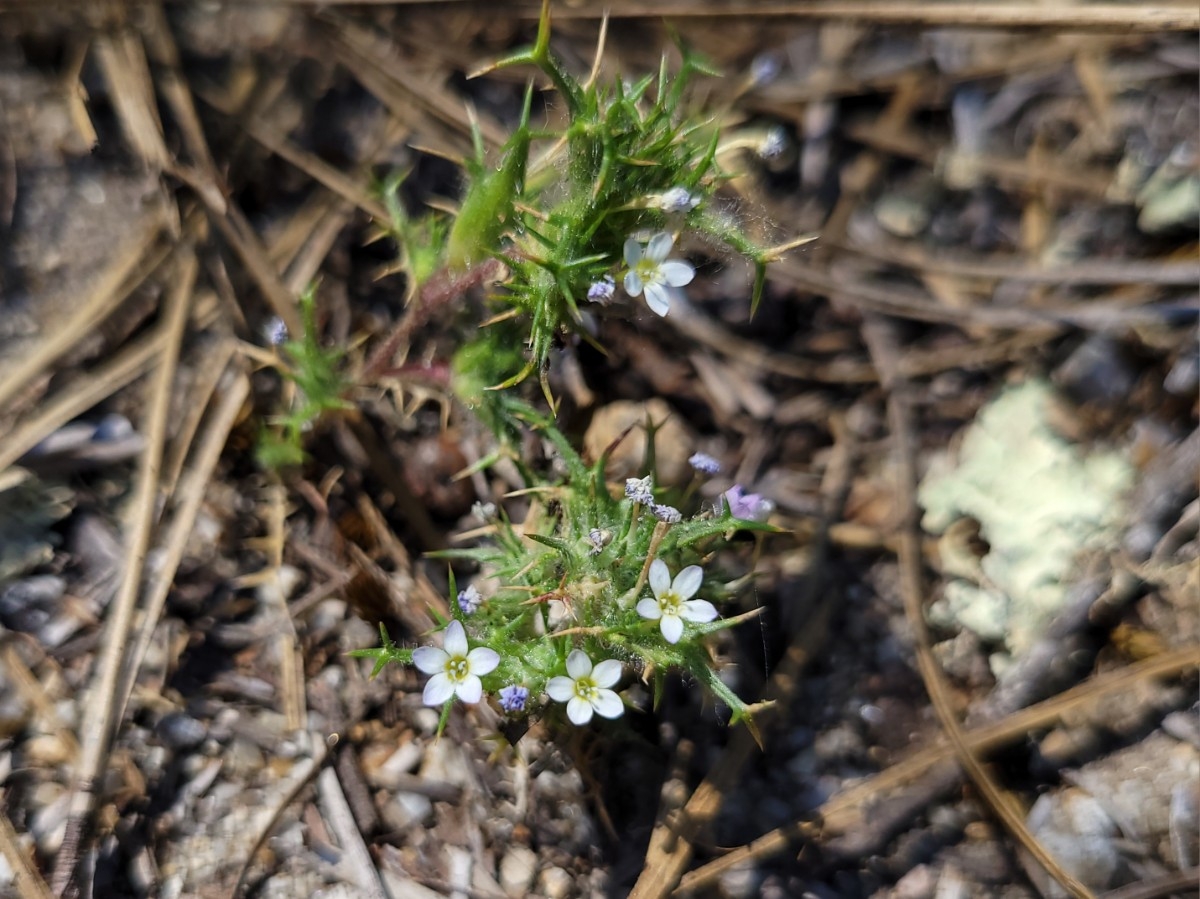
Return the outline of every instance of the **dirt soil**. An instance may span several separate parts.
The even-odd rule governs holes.
[[[537,6],[529,3],[0,3],[0,895],[18,897],[669,897],[872,899],[1195,896],[1200,877],[1200,499],[1200,297],[1200,13],[1187,5],[858,4],[852,19],[833,4],[611,3],[600,73],[634,78],[677,62],[676,35],[722,70],[694,92],[725,130],[728,208],[764,243],[819,235],[772,266],[762,307],[749,318],[750,270],[713,246],[683,242],[698,275],[662,319],[628,299],[594,320],[603,353],[565,340],[547,374],[563,429],[586,446],[605,446],[625,415],[658,403],[672,414],[664,461],[702,449],[723,463],[703,501],[738,483],[772,501],[779,534],[732,543],[719,563],[753,576],[736,609],[763,613],[712,645],[727,684],[762,707],[760,744],[688,680],[675,680],[656,709],[635,681],[624,718],[559,735],[539,724],[515,733],[494,705],[455,709],[441,738],[417,671],[393,665],[378,675],[348,651],[378,645],[380,623],[404,645],[422,642],[448,597],[447,567],[423,554],[472,541],[474,503],[520,504],[507,473],[453,477],[489,452],[491,436],[445,386],[448,357],[478,320],[481,297],[414,319],[392,241],[378,239],[379,179],[404,169],[409,208],[455,202],[474,121],[493,148],[517,118],[528,70],[467,75],[534,37]],[[274,321],[298,331],[297,295],[315,281],[324,344],[345,347],[353,370],[397,332],[391,377],[358,384],[351,409],[323,417],[306,436],[307,463],[278,475],[255,464],[259,431],[291,389],[269,365]],[[600,4],[554,2],[554,49],[582,76],[601,35]]]

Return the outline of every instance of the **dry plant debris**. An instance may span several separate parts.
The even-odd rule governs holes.
[[[533,37],[537,4],[308,2],[35,4],[0,1],[0,894],[18,896],[721,897],[1135,897],[1195,895],[1200,859],[1200,708],[1195,701],[1200,650],[1200,331],[1198,12],[1189,4],[640,3],[554,4],[556,52],[586,77],[601,27],[608,31],[597,74],[654,73],[673,30],[722,70],[698,98],[720,114],[720,163],[737,174],[722,188],[755,238],[820,234],[775,265],[755,318],[744,318],[752,273],[705,241],[679,246],[698,274],[668,315],[595,315],[595,342],[556,346],[546,378],[562,423],[597,455],[636,420],[666,418],[667,464],[685,482],[687,455],[699,449],[724,466],[699,497],[710,504],[735,482],[770,500],[781,535],[733,546],[721,561],[753,578],[745,609],[759,618],[709,646],[739,694],[764,700],[757,733],[727,726],[686,682],[672,682],[656,709],[644,690],[619,726],[584,729],[560,741],[539,721],[520,734],[488,703],[452,714],[442,737],[415,670],[393,668],[377,679],[349,651],[377,645],[379,622],[404,645],[419,645],[452,603],[444,565],[423,555],[487,533],[473,510],[497,503],[536,521],[545,500],[522,494],[512,461],[484,470],[492,438],[448,388],[448,363],[465,318],[407,298],[396,247],[372,223],[388,214],[378,183],[409,169],[400,199],[410,211],[457,203],[473,128],[493,151],[519,116],[526,70],[465,76]],[[274,375],[265,330],[275,317],[299,334],[302,293],[314,282],[322,345],[341,348],[363,387],[306,435],[307,462],[281,478],[254,465],[258,428],[292,386]],[[1086,498],[1101,523],[1038,569],[1001,570],[1000,560],[1044,558],[1011,542],[1029,518]],[[1023,466],[1039,447],[1062,464],[1111,459],[1104,497],[1085,479],[1051,478],[1076,494],[1054,499]],[[938,468],[989,426],[999,436],[969,494]],[[1023,591],[1055,599],[1023,626],[983,612],[1016,606]],[[995,408],[1025,390],[1038,393],[1019,425],[995,424]],[[466,302],[477,304],[500,270],[478,265]],[[641,453],[625,446],[610,473],[620,479]],[[1062,515],[1041,542],[1064,536]]]

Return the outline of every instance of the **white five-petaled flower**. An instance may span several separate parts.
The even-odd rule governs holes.
[[[546,691],[552,700],[567,703],[567,716],[572,723],[581,726],[587,724],[595,713],[611,720],[623,715],[624,707],[619,697],[611,688],[621,677],[622,666],[618,660],[611,659],[600,662],[594,668],[588,654],[576,648],[568,656],[566,662],[567,676],[555,676],[547,682]]]
[[[438,707],[456,695],[465,703],[472,704],[479,702],[482,697],[482,687],[480,676],[491,672],[499,665],[500,657],[496,651],[482,646],[468,651],[468,643],[462,623],[456,620],[448,625],[444,633],[444,648],[421,647],[413,651],[413,664],[423,672],[432,675],[423,692],[423,703]]]
[[[712,621],[718,617],[717,609],[708,601],[691,599],[699,589],[704,574],[701,566],[690,566],[682,569],[672,582],[667,565],[659,558],[650,565],[649,582],[654,596],[641,599],[636,608],[639,615],[647,619],[660,621],[660,629],[664,638],[668,643],[675,644],[682,637],[685,621],[701,623]]]
[[[634,237],[625,241],[624,248],[624,257],[629,269],[624,278],[623,287],[630,296],[638,296],[644,292],[647,303],[653,312],[661,316],[668,315],[670,298],[667,288],[684,286],[692,281],[696,270],[686,262],[666,259],[673,245],[674,239],[670,233],[661,232],[652,236],[645,249]]]

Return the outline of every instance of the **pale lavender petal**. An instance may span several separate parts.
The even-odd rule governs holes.
[[[574,681],[570,678],[561,676],[557,676],[552,678],[547,682],[546,691],[552,700],[559,702],[566,702],[574,696]]]
[[[625,291],[629,296],[634,297],[640,295],[643,289],[643,282],[639,274],[634,271],[630,271],[624,276],[623,284]]]
[[[628,238],[624,244],[624,258],[627,265],[631,267],[636,266],[642,257],[642,248],[640,243],[634,238]]]
[[[493,671],[499,665],[500,657],[496,651],[486,647],[478,647],[469,652],[467,656],[470,671],[476,675],[484,675]]]
[[[682,635],[684,629],[682,619],[676,615],[666,615],[661,619],[660,626],[661,631],[664,638],[668,643],[674,644],[678,642]]]
[[[454,620],[446,627],[443,643],[443,647],[448,654],[453,657],[465,656],[469,650],[465,631],[461,622]]]
[[[624,706],[617,694],[610,690],[600,690],[597,697],[593,700],[592,705],[596,713],[607,719],[614,719],[619,717],[623,714]]]
[[[653,283],[645,284],[645,298],[648,305],[652,311],[661,317],[665,317],[669,313],[670,298],[666,287],[661,284]]]
[[[412,657],[413,664],[421,671],[427,674],[436,674],[442,672],[449,657],[448,653],[437,647],[424,646],[414,650]]]
[[[480,679],[472,675],[468,677],[456,686],[455,691],[460,700],[468,704],[474,704],[479,702],[482,697],[482,685]]]
[[[606,688],[613,686],[620,678],[623,670],[621,661],[610,659],[598,663],[593,670],[592,677],[593,681],[597,687]]]
[[[592,662],[586,653],[578,649],[574,649],[568,656],[566,662],[567,671],[571,678],[578,679],[591,673],[592,669]]]
[[[670,260],[661,264],[660,271],[666,283],[674,287],[680,287],[688,284],[693,280],[695,273],[694,267],[685,262]]]
[[[718,616],[718,612],[713,604],[705,600],[691,600],[683,603],[682,617],[688,621],[703,623],[715,620]]]
[[[689,599],[698,591],[703,579],[703,569],[699,566],[692,565],[682,570],[675,578],[672,585],[674,592],[682,599]]]
[[[567,704],[567,714],[570,721],[575,724],[581,726],[587,724],[591,719],[593,715],[593,708],[590,703],[580,698],[576,697],[571,699]]]
[[[646,247],[645,256],[655,262],[661,263],[669,254],[674,242],[673,236],[667,232],[659,232],[652,237]]]
[[[671,587],[671,579],[668,567],[661,559],[655,559],[651,565],[648,578],[653,594],[658,597],[664,594]]]
[[[426,705],[439,706],[452,698],[455,692],[455,685],[446,674],[440,673],[433,676],[427,683],[423,692],[423,701]]]
[[[637,613],[643,618],[651,620],[656,620],[660,618],[662,614],[661,608],[657,600],[653,598],[647,597],[640,600],[636,607]]]

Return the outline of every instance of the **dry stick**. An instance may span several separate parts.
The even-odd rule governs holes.
[[[1170,872],[1106,892],[1100,899],[1157,899],[1190,890],[1193,896],[1200,883],[1200,867],[1194,866],[1181,871]]]
[[[116,357],[81,376],[57,391],[53,399],[41,401],[41,410],[30,419],[21,423],[0,445],[0,471],[4,470],[51,433],[131,382],[144,373],[155,356],[161,353],[168,335],[162,326],[140,338],[127,347]]]
[[[734,787],[744,765],[756,748],[756,742],[748,728],[738,730],[713,771],[708,775],[678,814],[670,820],[658,823],[652,834],[643,870],[628,899],[662,899],[674,889],[692,856],[694,842],[702,831],[715,820],[724,798]],[[828,548],[828,524],[839,516],[851,483],[853,451],[844,433],[834,447],[845,461],[831,465],[844,475],[828,494],[828,505],[822,528],[813,543],[814,569],[800,603],[801,607],[817,606],[804,630],[792,642],[772,677],[765,692],[765,701],[786,704],[797,688],[800,677],[825,638],[835,604],[832,593],[818,600],[821,585],[820,564]]]
[[[97,277],[97,285],[86,302],[69,316],[63,324],[50,331],[36,349],[12,368],[0,384],[0,408],[5,405],[59,357],[84,337],[93,333],[96,328],[165,257],[167,251],[155,252],[154,240],[162,230],[163,220],[149,222],[149,226],[112,255],[117,261]]]
[[[197,269],[196,254],[185,250],[179,257],[179,270],[166,302],[167,339],[156,375],[149,387],[145,429],[147,437],[135,487],[132,517],[128,524],[125,546],[126,556],[121,587],[110,609],[95,677],[84,704],[81,731],[82,756],[74,778],[66,836],[56,860],[52,882],[55,892],[61,896],[70,884],[96,796],[97,783],[107,761],[109,749],[120,719],[116,718],[118,683],[136,608],[143,567],[157,509],[159,471],[165,442],[171,392]]]
[[[999,787],[967,743],[961,723],[955,717],[945,681],[934,657],[922,606],[922,554],[916,498],[917,464],[908,383],[897,371],[894,339],[888,322],[869,312],[865,318],[863,332],[869,351],[879,370],[882,385],[888,394],[888,410],[893,442],[894,462],[898,475],[898,500],[903,517],[900,535],[900,585],[907,620],[915,638],[917,664],[938,719],[954,748],[957,760],[993,812],[1009,832],[1074,899],[1096,899],[1090,889],[1063,868],[1043,844],[1032,835],[1018,811],[1012,798]]]
[[[98,35],[93,44],[100,68],[109,85],[109,95],[112,99],[121,129],[133,150],[152,171],[161,171],[169,164],[170,154],[166,146],[161,122],[158,115],[153,82],[150,75],[144,47],[133,32],[122,28],[113,33]]]
[[[146,589],[145,608],[134,647],[126,661],[117,695],[118,719],[122,719],[140,667],[147,653],[168,594],[205,495],[213,471],[249,392],[249,380],[236,366],[227,372],[235,379],[222,392],[209,420],[197,443],[192,461],[180,477],[174,494],[175,510],[166,528],[163,541],[164,553],[161,564],[156,567]]]
[[[52,895],[40,873],[32,864],[27,854],[21,849],[18,836],[7,815],[0,811],[0,854],[4,857],[13,873],[13,882],[20,899],[53,899]],[[7,805],[5,793],[0,790],[0,809]]]
[[[318,802],[324,818],[329,825],[344,853],[344,860],[353,876],[353,882],[371,899],[386,899],[387,895],[377,869],[368,850],[345,795],[337,773],[332,767],[325,767],[318,776]]]
[[[906,3],[878,0],[874,2],[778,2],[769,4],[727,5],[687,3],[648,3],[638,0],[631,2],[556,7],[554,14],[557,19],[598,19],[603,13],[615,18],[750,18],[844,19],[859,23],[951,27],[1154,33],[1164,31],[1192,31],[1200,27],[1200,12],[1191,4],[1148,6],[1128,4],[1069,6],[1022,3],[970,3],[966,2]],[[527,17],[537,14],[534,5],[513,12]],[[295,3],[315,3],[319,0],[289,0]],[[334,0],[346,4],[353,0]],[[421,0],[402,0],[413,4]]]
[[[1033,308],[1002,308],[993,306],[951,307],[930,300],[925,293],[892,285],[879,286],[862,281],[836,277],[811,265],[792,259],[786,259],[774,264],[772,278],[792,286],[828,296],[840,296],[864,310],[895,317],[935,323],[1008,329],[1051,328],[1069,325],[1085,330],[1103,330],[1161,324],[1173,313],[1185,312],[1194,317],[1197,307],[1194,301],[1177,304],[1131,308],[1109,302],[1091,302]]]
[[[238,256],[276,315],[282,320],[291,334],[299,334],[303,331],[295,301],[282,282],[278,273],[272,264],[260,239],[240,209],[228,199],[216,173],[175,165],[168,170],[192,189],[200,199],[223,238]]]
[[[945,742],[918,751],[833,797],[811,814],[812,821],[802,820],[774,829],[744,846],[739,847],[685,875],[677,892],[685,893],[708,885],[727,871],[750,861],[764,859],[784,851],[801,839],[814,838],[825,831],[846,832],[859,825],[863,813],[862,806],[876,796],[915,780],[939,763],[953,758],[954,748]],[[973,751],[985,753],[1001,748],[1037,729],[1050,726],[1069,712],[1090,706],[1113,695],[1127,691],[1140,682],[1170,677],[1200,665],[1200,647],[1193,646],[1163,654],[1117,671],[1099,675],[1057,696],[1010,715],[999,721],[964,732],[964,740]]]
[[[281,620],[275,640],[280,666],[280,682],[286,726],[295,732],[303,727],[307,717],[303,670],[303,655],[299,646],[299,639],[282,590],[280,576],[284,562],[283,554],[286,541],[286,490],[282,484],[276,483],[269,487],[269,535],[267,540],[269,553],[268,569],[265,573],[270,597]]]

